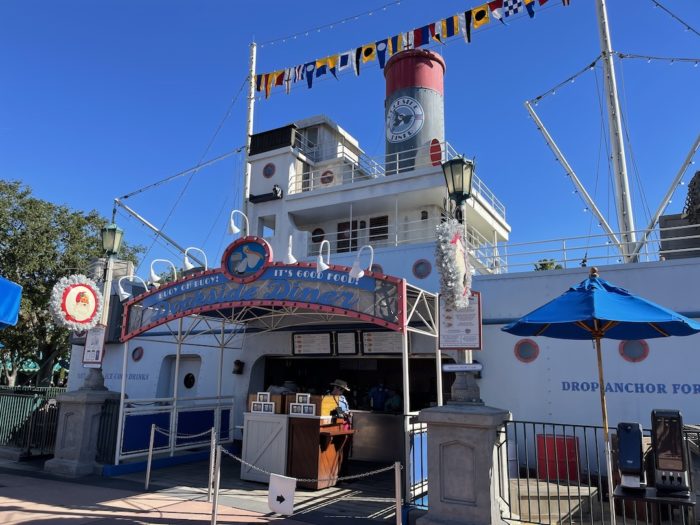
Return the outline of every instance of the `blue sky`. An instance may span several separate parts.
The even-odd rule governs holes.
[[[302,63],[418,27],[480,4],[473,1],[422,2],[417,0],[333,2],[242,2],[230,0],[62,1],[3,0],[0,9],[0,177],[25,181],[39,197],[79,209],[96,209],[108,217],[113,199],[242,145],[245,137],[245,90],[215,135],[248,71],[249,41],[265,42],[300,32],[297,37],[258,47],[258,72],[266,72]],[[470,46],[459,37],[436,49],[448,63],[445,84],[446,137],[458,151],[478,159],[478,174],[506,206],[514,242],[601,232],[525,111],[522,103],[546,91],[590,63],[600,53],[595,12],[592,0],[571,0],[571,6],[562,8],[560,0],[550,0],[532,20],[522,15],[504,26],[496,22],[474,32]],[[659,203],[700,129],[700,67],[689,64],[628,59],[618,69],[618,82],[633,154],[629,162],[637,225],[642,228]],[[186,178],[128,199],[129,205],[159,226],[169,217],[165,230],[182,244],[203,247],[215,266],[227,241],[225,227],[229,210],[240,205],[243,159],[237,155]],[[269,99],[256,101],[255,132],[323,112],[355,136],[369,155],[383,154],[383,74],[375,63],[356,78],[352,74],[295,89],[289,96],[279,90]],[[615,220],[601,124],[606,119],[599,106],[602,70],[587,72],[538,104],[537,111],[612,224]],[[670,57],[700,57],[700,39],[648,0],[608,0],[613,49],[622,53]],[[700,31],[700,11],[692,0],[662,0],[665,6]],[[118,219],[130,242],[152,245],[150,232],[120,212]],[[681,211],[687,187],[681,186],[668,211]],[[175,257],[167,248],[157,243],[147,258]],[[313,29],[367,11],[373,12],[318,31]]]

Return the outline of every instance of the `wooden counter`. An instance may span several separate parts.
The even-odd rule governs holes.
[[[297,486],[316,490],[333,486],[337,483],[335,479],[327,480],[338,476],[353,430],[344,430],[342,424],[323,424],[321,418],[290,417],[288,431],[287,475],[291,477],[322,480],[327,481],[297,482]]]

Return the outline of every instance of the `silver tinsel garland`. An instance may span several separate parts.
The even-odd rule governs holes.
[[[75,331],[89,330],[98,324],[101,318],[101,314],[103,307],[103,297],[101,292],[94,281],[83,275],[71,275],[73,276],[61,278],[53,287],[49,305],[51,313],[55,322],[59,325]],[[66,316],[61,307],[65,290],[69,287],[78,284],[82,284],[92,289],[95,295],[97,304],[95,313],[90,321],[82,323],[69,320]]]
[[[440,278],[440,292],[445,299],[448,307],[460,309],[468,307],[472,277],[467,248],[464,238],[464,226],[454,219],[450,219],[436,226],[437,240],[435,257]]]

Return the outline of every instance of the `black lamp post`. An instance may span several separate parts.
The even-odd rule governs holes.
[[[442,164],[442,168],[446,183],[450,199],[454,201],[459,214],[462,216],[457,218],[462,222],[464,216],[463,207],[464,203],[471,195],[473,177],[475,170],[475,160],[466,159],[462,156],[458,156],[447,161]]]
[[[106,327],[108,326],[110,301],[113,275],[114,259],[120,248],[124,231],[114,223],[110,223],[101,229],[101,236],[102,246],[107,258],[104,276],[103,301],[103,308],[100,323]],[[100,365],[98,368],[90,368],[82,389],[87,390],[106,390],[104,383],[104,379]],[[104,354],[104,347],[102,351]]]
[[[475,170],[475,160],[465,159],[462,155],[443,162],[442,167],[450,199],[455,203],[455,215],[458,221],[464,225],[465,212],[464,207],[466,201],[471,195],[473,177]],[[472,373],[459,371],[456,375],[451,391],[452,403],[481,405],[484,403],[480,398],[479,388]],[[472,363],[471,352],[467,350],[460,350],[457,359],[459,364]]]

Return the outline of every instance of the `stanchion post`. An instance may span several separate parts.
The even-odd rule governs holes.
[[[150,434],[148,455],[147,460],[146,476],[145,483],[145,488],[146,492],[149,489],[151,472],[152,460],[153,449],[154,445],[154,441],[155,429],[156,425],[152,423]]]
[[[214,482],[214,490],[212,506],[212,512],[211,525],[216,525],[218,516],[218,500],[220,485],[220,474],[222,454],[222,446],[218,445],[216,449],[215,471]]]
[[[401,493],[401,462],[394,462],[395,480],[395,488],[396,510],[396,525],[402,525],[402,509],[401,500],[402,502]]]
[[[210,453],[210,460],[208,481],[207,492],[207,502],[211,502],[212,493],[212,489],[214,482],[215,463],[216,449],[216,430],[213,426],[211,430]]]

